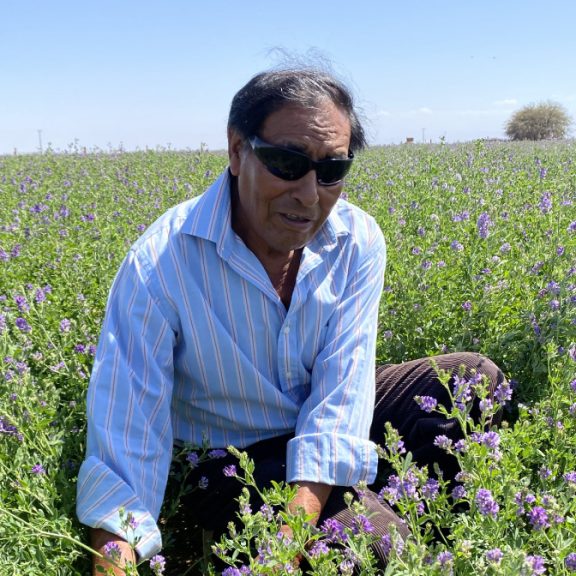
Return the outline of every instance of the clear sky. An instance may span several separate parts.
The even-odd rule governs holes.
[[[504,124],[516,108],[549,99],[561,103],[576,120],[576,3],[572,0],[71,0],[0,0],[0,154],[37,151],[41,146],[65,151],[73,144],[90,149],[199,148],[203,142],[211,150],[225,147],[227,113],[232,96],[253,74],[282,62],[280,53],[329,59],[335,72],[350,84],[365,118],[371,144],[399,143],[412,136],[417,141],[463,141],[486,137],[504,137]]]

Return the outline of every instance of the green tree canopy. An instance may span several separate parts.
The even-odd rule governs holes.
[[[561,139],[565,137],[572,122],[572,120],[563,106],[554,102],[549,101],[537,104],[530,104],[515,112],[506,124],[506,135],[513,140],[528,140]]]

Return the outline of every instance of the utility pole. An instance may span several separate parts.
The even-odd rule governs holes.
[[[40,154],[44,153],[43,152],[42,137],[42,131],[43,130],[39,129],[36,131],[38,132],[39,148]]]

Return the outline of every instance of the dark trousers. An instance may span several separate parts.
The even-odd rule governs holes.
[[[384,424],[389,421],[402,435],[407,451],[411,451],[417,464],[432,470],[435,462],[439,465],[445,479],[452,480],[458,471],[457,461],[433,445],[436,435],[443,434],[455,440],[461,437],[460,426],[438,414],[423,412],[414,400],[414,396],[432,396],[447,407],[449,403],[448,393],[440,383],[428,358],[395,365],[379,366],[376,370],[376,400],[370,440],[384,446]],[[236,520],[237,500],[242,486],[236,479],[226,477],[222,471],[224,466],[237,462],[233,456],[228,455],[224,458],[206,461],[193,471],[190,481],[196,486],[202,476],[208,479],[207,490],[195,490],[184,498],[184,509],[189,510],[191,521],[217,534],[226,530],[228,522]],[[255,462],[255,480],[259,487],[268,487],[271,480],[285,481],[286,444],[292,436],[284,436],[259,442],[244,449]],[[461,366],[465,367],[464,377],[470,378],[475,372],[486,376],[491,393],[504,381],[504,375],[492,361],[478,354],[470,353],[456,353],[434,357],[437,367],[456,375]],[[368,514],[377,534],[384,535],[389,533],[392,523],[405,538],[408,532],[406,527],[388,505],[379,501],[376,494],[380,486],[374,485],[364,493],[364,501],[368,508]],[[343,494],[355,491],[350,487],[335,486],[319,519],[319,526],[326,518],[335,518],[347,526],[352,526],[352,515],[343,500]],[[386,562],[384,548],[377,544],[373,549],[384,567]],[[254,511],[261,503],[255,499],[250,501]]]

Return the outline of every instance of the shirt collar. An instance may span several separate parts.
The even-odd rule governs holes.
[[[209,188],[199,197],[194,209],[189,215],[183,228],[184,233],[206,239],[215,243],[219,254],[224,254],[231,250],[236,237],[231,226],[231,188],[232,176],[227,168]],[[318,252],[336,246],[338,236],[350,234],[350,230],[341,219],[338,208],[346,201],[340,199],[334,207],[330,215],[322,227],[306,247],[313,252]]]

